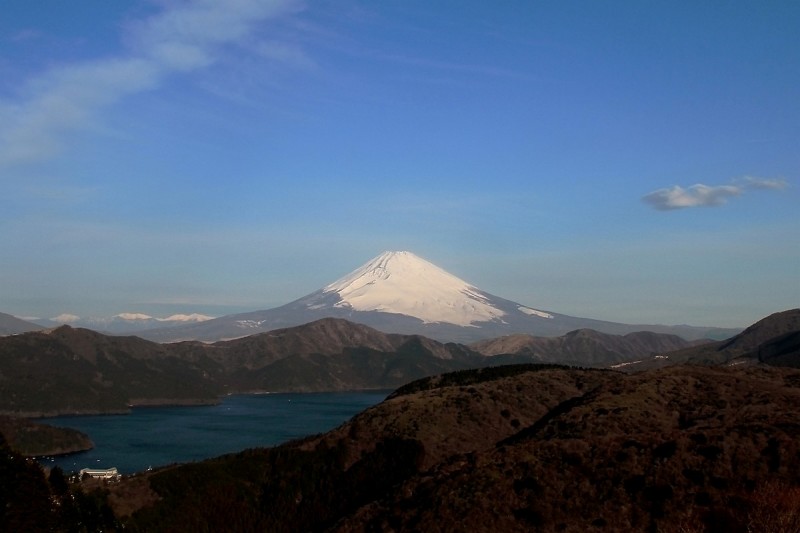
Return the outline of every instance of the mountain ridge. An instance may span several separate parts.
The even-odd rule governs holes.
[[[12,414],[106,412],[124,412],[132,405],[166,403],[209,403],[225,393],[262,392],[299,392],[396,388],[414,379],[462,369],[522,362],[549,362],[585,365],[611,364],[627,358],[631,348],[614,350],[614,337],[600,334],[606,343],[602,353],[582,340],[596,335],[583,332],[578,335],[582,347],[566,349],[574,344],[567,342],[545,354],[483,354],[468,345],[441,342],[419,335],[388,334],[367,326],[335,318],[325,318],[311,323],[211,344],[194,341],[161,344],[134,336],[109,336],[90,330],[70,326],[0,338],[0,374],[6,378],[6,385],[0,389],[0,411]],[[651,341],[661,339],[661,334],[647,334]],[[665,343],[685,342],[669,336]],[[650,351],[663,348],[658,343]]]
[[[0,337],[0,373],[5,379],[0,391],[0,413],[21,415],[65,414],[127,411],[131,405],[215,403],[221,394],[256,392],[300,392],[396,388],[418,378],[465,369],[519,363],[540,363],[603,367],[616,365],[628,371],[687,362],[710,365],[727,363],[734,355],[718,348],[729,340],[696,346],[675,336],[645,332],[616,336],[588,330],[576,330],[558,338],[528,338],[513,345],[506,344],[518,336],[472,345],[444,343],[419,335],[388,334],[365,325],[334,318],[326,318],[307,324],[210,344],[194,341],[160,344],[134,336],[108,336],[89,330],[64,326],[50,330]],[[770,315],[744,337],[762,332],[779,333],[778,337],[767,339],[745,359],[748,364],[796,364],[793,316],[798,310]]]

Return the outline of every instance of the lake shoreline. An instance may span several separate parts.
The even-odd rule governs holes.
[[[278,446],[282,443],[333,429],[353,416],[384,400],[392,390],[381,389],[377,391],[326,392],[322,393],[273,393],[265,394],[239,393],[228,395],[211,405],[143,405],[132,408],[122,416],[107,415],[81,416],[68,415],[44,419],[42,423],[57,427],[69,427],[86,433],[96,445],[93,449],[57,457],[45,457],[38,462],[46,467],[59,466],[66,472],[78,471],[84,467],[101,468],[116,467],[123,476],[171,464],[193,462],[253,448]]]
[[[258,389],[227,392],[213,398],[133,398],[128,401],[125,408],[95,409],[46,410],[38,411],[18,411],[0,410],[0,416],[32,420],[65,417],[98,416],[113,416],[130,414],[134,409],[144,408],[208,406],[219,405],[226,397],[238,396],[286,394],[316,394],[383,393],[390,394],[394,389],[377,388],[322,390],[307,390],[303,388],[291,390],[266,390]]]

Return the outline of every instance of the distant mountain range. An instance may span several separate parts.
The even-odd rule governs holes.
[[[640,331],[673,334],[688,340],[708,338],[723,339],[741,331],[735,329],[680,325],[674,326],[641,324],[633,325],[570,316],[534,308],[495,296],[479,289],[410,252],[385,252],[342,278],[298,300],[276,308],[226,316],[197,323],[140,331],[136,334],[157,342],[171,342],[183,340],[199,340],[207,342],[238,338],[260,332],[304,324],[323,318],[341,318],[366,325],[388,333],[417,334],[441,341],[466,343],[513,334],[527,334],[539,336],[558,336],[577,329],[589,329],[610,334],[621,335]]]
[[[201,322],[213,319],[213,317],[196,313],[188,314],[175,314],[164,318],[160,318],[140,313],[121,313],[108,317],[82,317],[68,313],[47,319],[37,318],[24,319],[5,313],[0,313],[0,336],[35,331],[67,325],[77,328],[84,328],[108,334],[125,334],[138,332],[149,329],[182,325]]]
[[[132,336],[107,336],[91,330],[62,326],[56,329],[0,337],[0,414],[32,416],[80,413],[125,412],[131,405],[215,403],[222,394],[236,392],[293,391],[297,392],[395,388],[418,377],[487,364],[486,358],[462,345],[444,344],[423,337],[386,334],[365,326],[336,319],[324,319],[310,324],[213,344],[190,342],[160,344]]]
[[[35,415],[125,411],[132,405],[214,403],[221,394],[241,392],[286,391],[298,392],[396,388],[417,378],[463,369],[518,363],[554,363],[563,365],[635,368],[681,362],[724,363],[734,355],[718,356],[709,362],[706,353],[740,354],[739,347],[745,347],[752,363],[758,363],[768,347],[771,359],[791,365],[793,334],[797,334],[800,309],[774,314],[729,340],[698,345],[673,335],[643,332],[619,336],[582,329],[554,338],[515,336],[470,344],[443,343],[418,335],[387,334],[370,327],[340,319],[327,318],[303,325],[210,344],[195,341],[157,343],[132,336],[108,336],[89,330],[64,326],[51,330],[0,337],[0,414]]]
[[[134,333],[149,329],[178,326],[188,324],[194,324],[210,320],[216,317],[195,313],[189,314],[175,314],[164,318],[160,318],[141,313],[124,312],[108,317],[82,317],[66,313],[49,319],[36,319],[31,321],[48,328],[58,327],[62,325],[68,325],[72,327],[92,329],[99,332],[111,334],[125,334]]]
[[[160,344],[132,336],[110,336],[68,326],[0,338],[0,374],[5,379],[0,391],[0,413],[34,415],[65,413],[122,412],[132,405],[208,403],[229,392],[293,391],[298,392],[396,388],[416,378],[462,369],[525,362],[552,362],[581,365],[610,364],[660,352],[691,345],[677,336],[648,333],[641,337],[621,337],[584,330],[561,338],[532,340],[540,347],[534,352],[523,350],[496,352],[498,344],[474,345],[446,344],[418,335],[386,334],[375,329],[341,319],[326,318],[307,324],[210,344],[193,341]]]
[[[728,339],[685,348],[668,353],[658,358],[646,358],[625,363],[625,371],[638,371],[683,364],[724,365],[730,366],[764,364],[779,366],[800,367],[800,309],[793,309],[770,315],[750,326],[740,333]]]

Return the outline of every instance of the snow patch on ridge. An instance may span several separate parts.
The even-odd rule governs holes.
[[[201,322],[214,319],[215,317],[210,316],[197,313],[190,314],[175,314],[170,316],[166,318],[159,318],[156,320],[167,322],[167,321],[184,322]]]
[[[237,327],[242,328],[260,328],[265,321],[266,320],[237,320],[236,323]]]
[[[468,327],[474,323],[499,319],[506,313],[494,306],[477,288],[410,252],[385,252],[363,266],[324,288],[322,293],[336,293],[341,299],[334,306],[362,311],[376,311],[403,314],[417,318],[426,323],[444,322]]]
[[[111,318],[119,318],[125,320],[150,320],[154,318],[149,315],[144,314],[140,313],[120,313]]]
[[[552,314],[537,310],[528,307],[522,306],[518,306],[518,310],[528,315],[537,316],[543,318],[551,319],[555,317]]]
[[[110,319],[119,319],[129,321],[135,321],[140,320],[144,321],[153,320],[161,322],[200,322],[213,319],[213,317],[197,313],[187,314],[174,314],[165,318],[160,318],[141,313],[131,313],[127,312],[115,315]],[[99,322],[107,322],[109,319],[94,319]]]
[[[67,324],[79,321],[81,317],[73,314],[67,313],[63,313],[59,315],[50,319],[52,321],[58,323]]]

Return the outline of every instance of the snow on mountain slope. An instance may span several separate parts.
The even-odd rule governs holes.
[[[174,314],[165,318],[160,318],[140,313],[120,313],[108,319],[95,319],[98,321],[106,321],[110,322],[116,320],[136,321],[137,320],[153,320],[159,322],[200,322],[213,319],[214,317],[209,316],[196,313],[188,314]]]
[[[552,314],[537,310],[524,306],[518,306],[518,310],[527,315],[533,316],[537,316],[543,318],[553,318]]]
[[[190,314],[175,314],[170,316],[166,318],[157,318],[158,321],[163,322],[201,322],[211,320],[215,318],[215,317],[210,316],[197,313],[192,313]]]
[[[410,252],[386,252],[323,289],[323,293],[335,293],[342,299],[334,306],[359,311],[375,311],[402,314],[418,318],[425,323],[445,322],[462,326],[469,326],[476,322],[501,320],[506,313],[493,305],[477,288]]]
[[[131,313],[127,312],[125,313],[121,313],[113,316],[111,319],[118,319],[131,321],[136,320],[151,320],[155,317],[140,313]]]
[[[467,342],[520,333],[542,336],[559,336],[573,330],[589,328],[611,334],[623,334],[644,330],[677,334],[689,339],[717,336],[723,338],[729,337],[739,331],[686,326],[630,325],[565,315],[533,308],[483,291],[410,252],[385,252],[344,277],[309,294],[279,307],[224,316],[215,319],[166,327],[160,322],[156,328],[139,331],[139,336],[159,342],[190,340],[214,341],[233,339],[262,332],[301,325],[323,318],[339,318],[366,325],[387,333],[414,334],[445,342]]]
[[[79,327],[112,334],[122,334],[133,333],[151,328],[166,327],[204,322],[216,318],[196,313],[188,314],[175,314],[165,318],[161,318],[137,312],[124,312],[112,316],[102,317],[80,317],[76,315],[65,313],[54,318],[40,321],[45,327],[54,327],[64,324],[68,324],[73,327]]]

